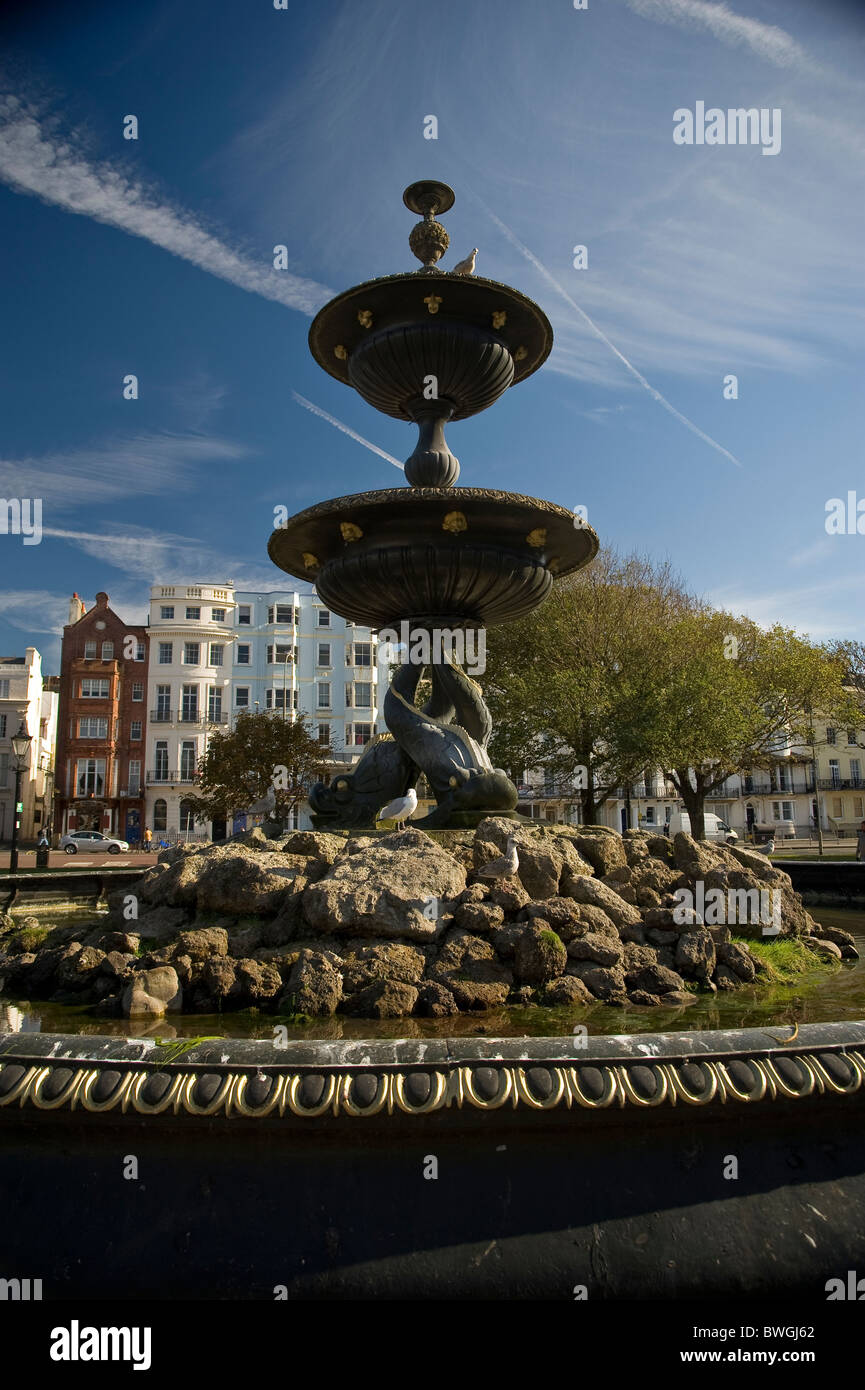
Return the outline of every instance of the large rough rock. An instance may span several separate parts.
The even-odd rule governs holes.
[[[345,955],[342,966],[343,988],[346,995],[357,993],[378,981],[388,980],[416,985],[423,975],[426,963],[423,952],[414,947],[401,943],[389,943],[380,945],[360,946]]]
[[[591,961],[603,966],[619,965],[623,959],[624,947],[618,937],[614,940],[610,936],[587,932],[583,936],[572,939],[567,949],[568,958],[579,961]]]
[[[431,979],[445,986],[453,996],[460,1009],[470,1010],[491,1008],[504,1003],[513,981],[513,973],[498,962],[491,943],[455,927],[449,933],[428,973]]]
[[[443,925],[441,907],[455,899],[466,886],[464,868],[421,830],[408,830],[385,836],[358,855],[339,860],[321,880],[307,888],[303,896],[303,914],[310,927],[322,934],[334,933],[431,941],[440,935]]]
[[[594,997],[614,1006],[623,1006],[627,1001],[625,976],[621,968],[616,966],[605,967],[590,961],[568,961],[567,973],[582,981]]]
[[[585,826],[578,829],[567,829],[567,840],[572,844],[579,854],[592,868],[598,877],[603,877],[617,868],[628,864],[622,839],[613,831],[601,826]]]
[[[183,992],[176,972],[172,966],[163,965],[137,972],[123,991],[120,1005],[123,1016],[128,1017],[144,1016],[161,1017],[167,1012],[176,1012],[182,1010]]]
[[[474,868],[479,869],[505,852],[509,836],[514,836],[519,862],[517,876],[523,887],[532,899],[546,899],[558,894],[563,875],[567,869],[570,878],[575,878],[592,873],[591,867],[578,852],[571,840],[540,827],[526,826],[502,817],[489,817],[481,822],[477,829],[474,844]]]
[[[332,1015],[343,997],[342,978],[334,963],[335,958],[329,958],[322,953],[303,948],[291,969],[285,988],[279,998],[278,1009],[282,1013],[322,1016]]]
[[[571,892],[576,901],[599,908],[610,918],[616,927],[640,926],[642,922],[641,914],[633,904],[628,903],[610,887],[593,878],[580,878],[574,882]]]
[[[716,951],[715,944],[709,931],[704,929],[681,934],[678,938],[675,953],[676,968],[682,975],[707,984],[711,977],[716,965]]]
[[[525,984],[536,985],[545,984],[563,974],[567,961],[567,951],[561,939],[543,919],[535,918],[521,934],[516,944],[514,960],[516,978]]]
[[[418,988],[405,982],[388,979],[379,979],[344,1001],[340,1007],[341,1011],[346,1014],[379,1019],[401,1017],[412,1013],[418,1000]]]

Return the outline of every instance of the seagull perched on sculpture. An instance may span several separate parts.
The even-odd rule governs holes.
[[[763,845],[754,846],[755,852],[764,854],[768,856],[775,852],[775,845],[774,838],[772,838]]]
[[[506,851],[504,855],[491,861],[482,868],[476,871],[478,877],[490,879],[500,879],[509,878],[516,874],[519,867],[519,859],[514,836],[508,836]]]
[[[402,829],[406,820],[412,816],[418,805],[418,798],[415,788],[409,788],[407,795],[396,798],[387,804],[379,813],[377,820],[394,820],[397,829]]]
[[[476,246],[468,257],[458,262],[452,269],[451,273],[461,275],[470,275],[474,273],[475,265],[475,259],[479,249]]]

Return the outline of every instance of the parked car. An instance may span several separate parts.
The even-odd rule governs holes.
[[[739,836],[723,820],[714,813],[704,811],[704,825],[705,839],[709,841],[720,841],[729,844],[738,844]],[[691,825],[690,818],[687,812],[674,811],[671,816],[669,827],[670,837],[680,831],[691,835]]]
[[[61,839],[59,847],[69,855],[74,855],[80,851],[94,853],[104,852],[115,854],[129,851],[129,845],[127,841],[106,836],[97,831],[77,831],[64,835]]]

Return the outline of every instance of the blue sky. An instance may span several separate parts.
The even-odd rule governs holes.
[[[671,560],[694,590],[762,622],[783,621],[817,637],[862,636],[863,535],[826,535],[825,502],[854,490],[865,499],[862,287],[865,12],[855,5],[762,0],[591,0],[581,12],[568,0],[443,0],[433,9],[414,0],[356,3],[201,0],[134,5],[44,5],[0,21],[0,357],[0,494],[44,499],[42,544],[0,534],[0,648],[7,654],[35,643],[55,670],[69,594],[106,590],[119,613],[141,621],[151,581],[233,579],[241,587],[281,588],[289,582],[265,557],[274,509],[401,482],[394,465],[304,406],[298,395],[398,460],[412,452],[414,428],[381,416],[314,365],[305,342],[312,312],[332,294],[367,278],[414,268],[401,190],[415,178],[440,177],[456,190],[445,268],[478,245],[477,273],[515,285],[538,301],[552,320],[557,342],[546,367],[486,412],[448,430],[466,485],[502,487],[586,508],[603,542]],[[705,106],[781,109],[782,151],[772,158],[754,146],[675,145],[673,112]],[[272,269],[274,245],[288,246],[290,270]],[[122,399],[126,374],[139,376],[139,400]],[[139,140],[122,139],[125,115],[138,116]],[[588,246],[588,269],[572,268],[574,245]],[[723,399],[726,375],[738,376],[738,400]],[[438,140],[423,139],[426,115],[438,117]]]

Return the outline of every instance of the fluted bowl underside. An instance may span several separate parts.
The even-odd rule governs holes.
[[[348,366],[349,382],[369,404],[383,413],[402,419],[416,419],[415,404],[433,389],[436,397],[454,404],[450,418],[459,421],[491,406],[514,381],[514,362],[508,349],[491,331],[432,317],[428,322],[395,325],[371,334],[352,351]]]
[[[556,504],[505,492],[470,488],[399,488],[339,498],[317,505],[287,520],[270,538],[268,552],[274,563],[290,575],[312,582],[328,607],[343,618],[377,629],[404,620],[455,627],[494,625],[526,615],[546,597],[555,579],[587,565],[598,551],[598,539],[591,527],[575,523],[574,514]]]

